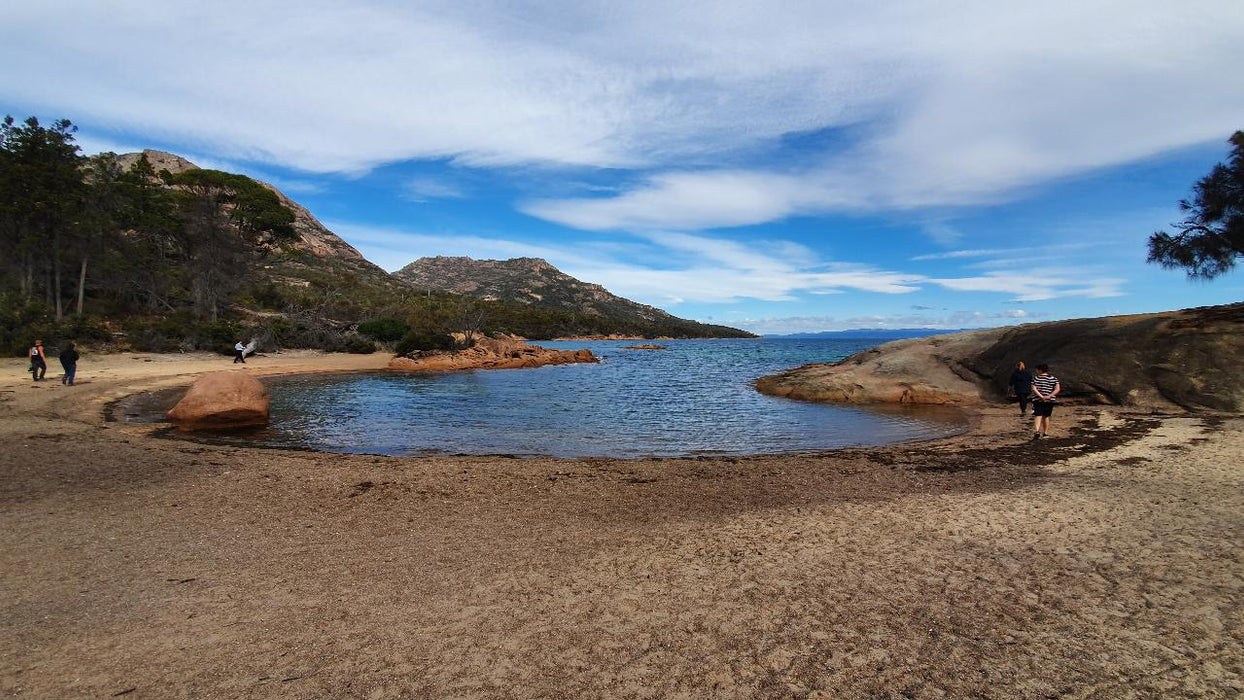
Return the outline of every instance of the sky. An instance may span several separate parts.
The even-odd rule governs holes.
[[[1205,283],[1145,262],[1147,237],[1182,218],[1176,204],[1228,151],[1227,138],[1244,125],[1244,4],[1237,0],[1043,2],[646,2],[375,1],[23,2],[0,0],[0,111],[17,117],[70,118],[85,152],[165,149],[207,167],[248,174],[281,188],[374,262],[391,272],[421,256],[541,257],[573,276],[680,316],[770,334],[863,328],[969,328],[1218,304],[1244,300],[1244,273],[1237,271]]]

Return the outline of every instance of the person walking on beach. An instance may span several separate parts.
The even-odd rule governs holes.
[[[36,339],[34,345],[29,349],[30,361],[30,370],[34,381],[39,381],[43,380],[47,370],[46,358],[41,340]]]
[[[1049,422],[1057,397],[1061,390],[1061,385],[1058,378],[1049,373],[1048,364],[1037,364],[1037,373],[1032,382],[1033,411],[1034,421],[1034,434],[1032,439],[1036,440],[1046,436],[1049,428]]]
[[[245,363],[245,353],[246,347],[243,342],[239,340],[235,345],[235,354],[234,363]]]
[[[79,358],[79,353],[75,348],[74,343],[69,342],[64,350],[59,353],[59,360],[64,370],[64,374],[61,381],[63,385],[73,386],[76,373],[76,365]]]
[[[1031,373],[1026,368],[1024,361],[1019,361],[1017,364],[1010,377],[1009,384],[1019,401],[1020,417],[1025,416],[1027,411],[1033,378]]]

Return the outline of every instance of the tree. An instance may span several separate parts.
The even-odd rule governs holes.
[[[176,311],[169,299],[181,285],[183,275],[179,258],[180,223],[174,196],[155,171],[144,152],[128,169],[122,171],[116,183],[120,191],[120,210],[116,218],[123,235],[112,237],[109,242],[115,245],[117,254],[107,260],[114,266],[107,276],[116,286],[115,290],[122,299],[144,303],[152,311]]]
[[[1177,233],[1155,232],[1149,239],[1149,261],[1167,268],[1185,268],[1190,278],[1211,279],[1234,268],[1238,259],[1244,257],[1244,131],[1236,131],[1229,140],[1233,148],[1227,162],[1216,164],[1209,174],[1195,184],[1191,200],[1180,200],[1180,209],[1189,215],[1175,226]]]
[[[271,190],[246,176],[205,169],[193,169],[165,177],[166,182],[177,190],[182,224],[180,242],[186,258],[196,316],[217,321],[220,299],[238,286],[249,255],[257,249],[296,239],[292,226],[294,215]]]
[[[18,274],[23,295],[27,300],[32,296],[37,278],[42,278],[47,302],[55,308],[58,320],[63,312],[61,263],[63,254],[72,249],[83,208],[85,186],[81,167],[83,159],[72,135],[78,130],[69,120],[59,120],[44,128],[33,115],[18,125],[10,115],[0,121],[0,252]]]

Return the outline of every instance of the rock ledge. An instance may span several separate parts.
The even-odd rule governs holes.
[[[395,357],[389,364],[390,369],[406,371],[448,371],[482,369],[516,369],[576,363],[595,363],[600,361],[588,350],[559,350],[530,345],[518,338],[479,338],[473,347],[458,351],[429,351],[410,357]]]

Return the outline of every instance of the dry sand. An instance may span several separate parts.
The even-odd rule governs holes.
[[[83,359],[79,387],[60,387],[58,371],[35,387],[18,360],[0,360],[0,695],[37,698],[638,697],[1014,698],[1237,697],[1244,693],[1244,420],[1239,416],[1157,416],[1099,408],[1059,409],[1052,438],[1035,445],[1012,408],[984,410],[967,436],[927,443],[792,457],[628,461],[482,458],[383,458],[216,446],[154,437],[150,427],[104,422],[103,404],[125,393],[188,382],[195,372],[231,368],[228,357],[115,356]],[[258,373],[378,368],[389,357],[304,354],[254,359],[245,370]]]

